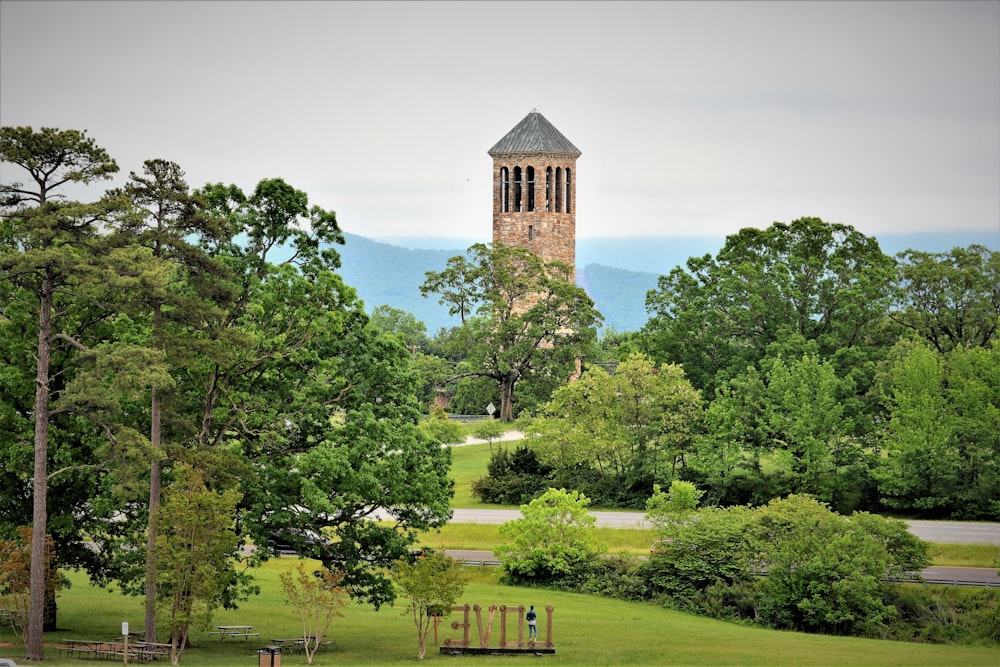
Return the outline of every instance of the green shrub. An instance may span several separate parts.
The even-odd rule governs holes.
[[[549,475],[552,469],[540,463],[534,451],[525,445],[520,445],[511,453],[505,448],[498,449],[492,456],[488,465],[488,475],[472,483],[472,491],[482,502],[490,504],[519,505],[527,503],[542,494],[550,486]]]
[[[580,592],[629,601],[638,601],[651,599],[652,593],[648,585],[647,579],[642,574],[640,563],[635,557],[621,554],[596,561],[589,570],[588,577],[580,588]]]

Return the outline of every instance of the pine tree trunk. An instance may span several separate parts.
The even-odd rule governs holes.
[[[150,441],[152,456],[150,471],[149,514],[147,530],[146,577],[145,584],[145,612],[144,623],[145,641],[156,643],[156,604],[158,569],[156,546],[158,531],[157,515],[162,491],[162,469],[159,454],[162,442],[161,429],[161,402],[158,388],[154,385],[151,389],[151,422]],[[154,306],[153,317],[153,332],[155,336],[159,328],[162,315],[159,303]]]
[[[154,450],[154,458],[151,462],[150,477],[149,512],[148,517],[145,591],[145,641],[156,643],[156,601],[157,593],[156,582],[158,574],[158,564],[156,548],[156,543],[158,535],[158,526],[157,517],[161,491],[161,481],[162,469],[161,464]]]
[[[47,492],[47,440],[49,424],[49,372],[51,353],[51,314],[53,299],[53,281],[51,275],[46,275],[42,280],[39,304],[39,325],[36,379],[34,453],[33,510],[30,578],[30,602],[26,648],[27,660],[44,660],[43,636],[46,581]]]

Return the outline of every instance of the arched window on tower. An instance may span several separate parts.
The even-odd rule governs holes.
[[[514,205],[513,207],[515,212],[521,212],[522,208],[522,171],[520,167],[514,167]]]
[[[526,170],[527,180],[527,211],[534,211],[535,207],[535,184],[534,180],[535,176],[535,171],[533,167],[529,166]]]
[[[545,182],[545,212],[550,212],[553,210],[552,203],[552,181],[553,171],[551,166],[546,167]]]
[[[565,213],[571,213],[572,190],[571,179],[571,169],[566,167],[565,174]]]
[[[563,171],[561,167],[557,167],[556,172],[555,195],[556,195],[555,210],[557,212],[563,212],[563,202],[564,198],[563,187]]]
[[[509,197],[510,193],[510,177],[508,168],[506,166],[501,168],[500,179],[500,189],[501,211],[505,213],[510,211],[510,201]]]

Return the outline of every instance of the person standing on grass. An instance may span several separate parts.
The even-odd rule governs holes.
[[[533,639],[537,638],[537,621],[536,623],[537,616],[533,605],[531,605],[529,611],[527,612],[526,619],[528,624],[529,634],[529,639]]]

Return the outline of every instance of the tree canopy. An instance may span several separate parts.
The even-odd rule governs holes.
[[[776,222],[765,230],[746,228],[728,238],[716,257],[689,258],[686,268],[676,267],[647,295],[647,309],[652,315],[644,330],[648,337],[647,350],[655,359],[681,364],[694,385],[711,395],[720,383],[735,376],[764,357],[770,345],[792,337],[816,342],[821,356],[832,356],[840,350],[869,343],[882,322],[890,300],[889,288],[894,277],[894,261],[882,253],[875,238],[864,236],[848,225],[827,223],[818,218],[801,218],[788,223]]]
[[[118,169],[107,153],[81,132],[3,127],[2,158],[29,174],[29,184],[4,182],[0,248],[0,430],[4,465],[0,471],[0,533],[10,539],[16,526],[30,524],[42,535],[54,530],[54,566],[86,564],[96,581],[117,581],[124,592],[139,593],[151,582],[163,584],[158,600],[179,589],[158,563],[176,573],[185,549],[177,532],[187,522],[173,521],[166,535],[155,530],[164,511],[194,517],[174,495],[186,480],[202,480],[186,501],[215,493],[232,505],[234,536],[213,535],[186,551],[213,554],[192,570],[202,581],[183,588],[199,592],[205,610],[236,605],[254,586],[242,572],[239,546],[251,540],[264,546],[274,531],[312,530],[324,537],[298,549],[344,575],[344,585],[360,600],[379,605],[392,600],[395,590],[379,572],[405,553],[418,531],[439,526],[450,516],[449,452],[421,436],[410,352],[399,338],[372,326],[354,292],[336,272],[340,258],[333,246],[344,241],[334,213],[310,204],[307,194],[276,178],[262,180],[251,193],[218,182],[190,192],[178,164],[150,159],[126,184],[88,205],[60,199],[58,186],[102,179]],[[29,657],[41,660],[42,596],[46,592],[44,560],[33,553]],[[170,604],[172,633],[181,633],[197,607]],[[54,523],[47,525],[47,492],[60,489],[52,504]],[[158,510],[160,474],[165,497],[175,499]],[[82,549],[84,539],[102,544],[99,551]],[[269,557],[263,546],[251,560]]]
[[[450,258],[446,270],[428,273],[421,290],[423,295],[437,294],[453,315],[459,315],[462,323],[456,343],[465,347],[469,365],[464,375],[491,378],[499,387],[501,404],[499,414],[501,421],[513,421],[516,386],[520,380],[548,375],[568,379],[573,373],[584,343],[594,335],[592,327],[602,319],[583,289],[575,285],[571,268],[558,262],[547,263],[527,249],[496,244],[475,244],[469,248],[467,255]]]

